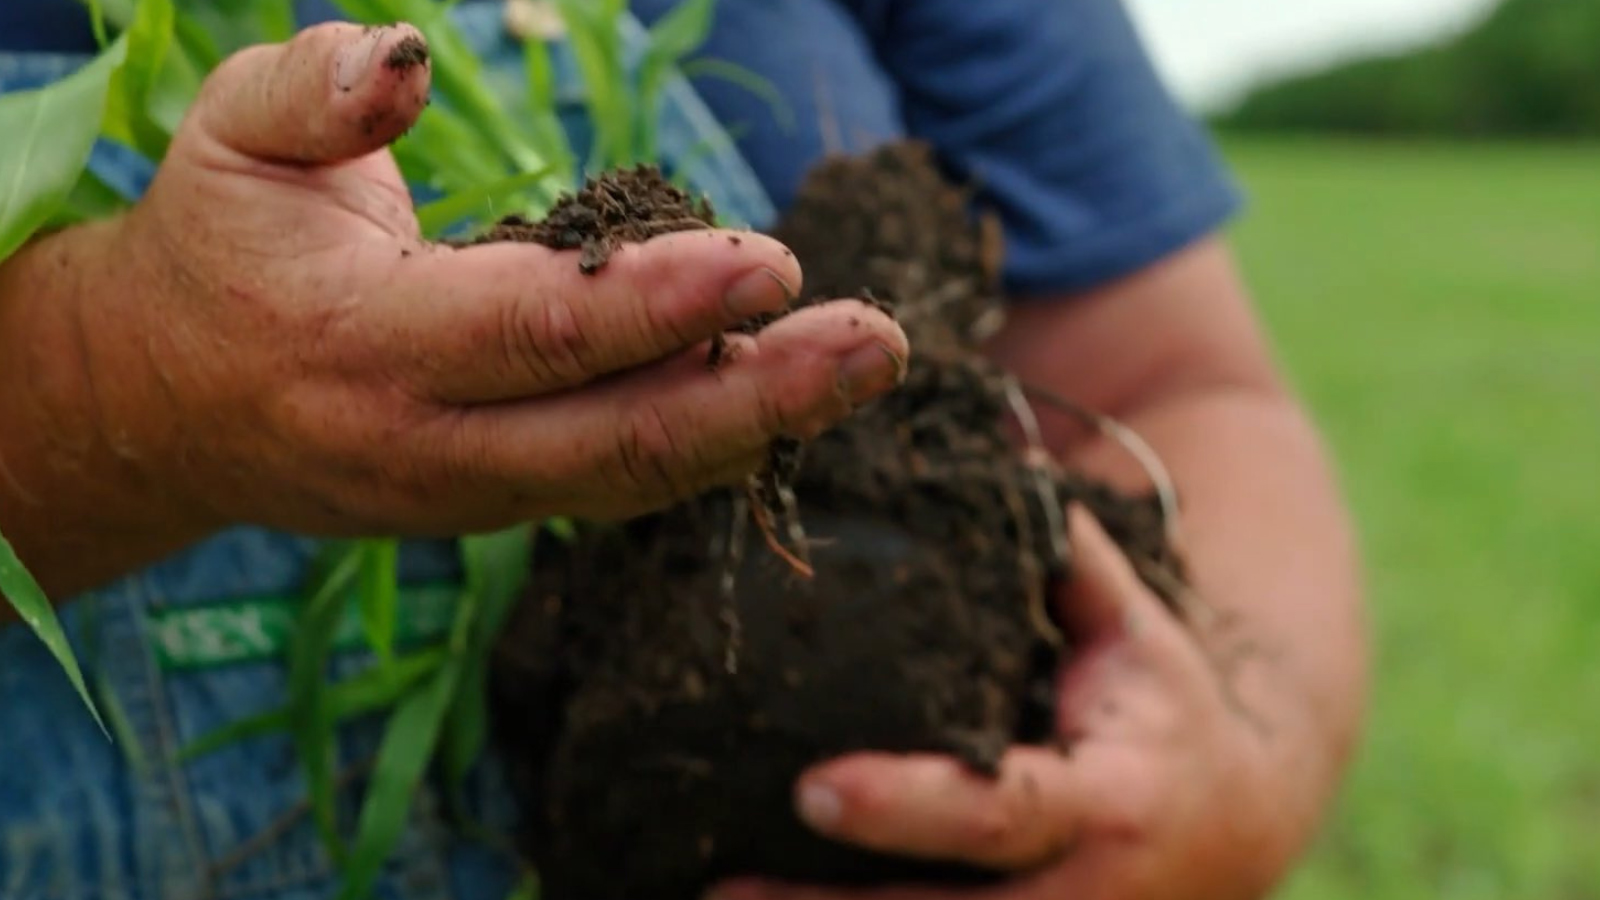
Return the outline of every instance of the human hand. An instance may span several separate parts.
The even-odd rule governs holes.
[[[615,517],[644,511],[756,469],[770,440],[781,434],[808,438],[895,383],[908,350],[902,331],[863,303],[843,302],[795,313],[744,344],[736,360],[714,374],[704,366],[706,340],[752,315],[781,309],[802,276],[782,245],[761,236],[706,231],[673,235],[621,249],[597,276],[580,275],[576,255],[520,243],[454,248],[424,243],[404,184],[386,145],[409,127],[427,103],[430,70],[416,32],[407,25],[374,30],[338,23],[310,29],[287,44],[251,48],[230,59],[208,78],[146,197],[130,214],[96,229],[100,277],[71,310],[93,411],[91,427],[174,521],[196,529],[248,523],[312,533],[455,534],[557,513]]]
[[[1004,759],[998,781],[973,775],[954,759],[935,756],[856,755],[823,764],[802,776],[796,795],[800,813],[819,833],[889,853],[970,863],[1015,875],[995,888],[953,891],[906,886],[862,892],[741,880],[717,887],[716,900],[1240,900],[1264,896],[1301,847],[1312,826],[1317,803],[1267,733],[1239,717],[1215,669],[1190,633],[1162,607],[1091,515],[1079,508],[1071,513],[1076,578],[1061,593],[1061,612],[1079,651],[1060,676],[1058,716],[1065,749],[1014,747]]]

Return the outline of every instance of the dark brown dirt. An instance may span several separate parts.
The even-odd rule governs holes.
[[[392,70],[400,71],[426,64],[429,60],[429,51],[426,43],[415,37],[407,37],[394,47],[385,60],[385,65]]]
[[[671,183],[655,167],[641,166],[634,169],[613,173],[601,179],[590,179],[579,193],[562,197],[545,218],[535,223],[519,216],[506,217],[474,243],[509,241],[533,242],[559,250],[581,249],[580,268],[589,275],[600,270],[623,243],[641,242],[666,233],[709,228],[716,216],[708,201],[694,198]]]
[[[541,872],[546,900],[693,900],[718,878],[749,874],[835,884],[984,881],[993,873],[879,855],[829,842],[805,830],[791,811],[794,779],[809,764],[856,750],[948,752],[991,775],[1008,744],[1053,742],[1053,679],[1067,647],[1048,611],[1049,587],[1064,576],[1059,510],[1072,498],[1087,502],[1146,571],[1182,579],[1153,498],[1127,497],[1066,472],[1032,467],[1013,436],[1014,384],[976,352],[975,340],[1000,316],[999,248],[992,227],[973,222],[966,197],[946,186],[928,154],[913,144],[820,166],[776,234],[798,253],[807,274],[808,297],[871,295],[901,319],[912,339],[913,355],[904,386],[811,443],[778,442],[762,491],[720,491],[618,526],[584,526],[571,544],[545,540],[536,555],[533,585],[497,647],[492,687],[497,742],[507,758],[528,819],[523,847]],[[590,185],[592,200],[515,231],[584,248],[613,246],[586,229],[596,207],[627,209],[616,189]],[[760,519],[798,501],[814,576],[808,580],[769,549]]]

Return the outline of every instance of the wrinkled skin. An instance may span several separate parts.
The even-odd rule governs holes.
[[[781,308],[803,281],[794,257],[770,238],[710,231],[671,235],[624,248],[593,278],[579,274],[577,255],[531,245],[437,246],[424,242],[388,145],[417,119],[429,94],[428,67],[418,32],[406,26],[371,30],[336,23],[310,29],[289,43],[243,50],[210,75],[147,196],[127,215],[40,239],[0,267],[0,416],[17,429],[0,441],[0,525],[47,587],[59,595],[113,577],[225,526],[248,523],[313,534],[451,535],[554,514],[609,517],[640,513],[754,470],[774,436],[812,436],[895,383],[909,349],[899,327],[865,304],[843,300],[794,315],[755,338],[740,337],[736,362],[710,374],[702,364],[709,340],[744,318]]]

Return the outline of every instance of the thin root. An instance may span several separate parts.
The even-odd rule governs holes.
[[[1045,578],[1033,553],[1033,521],[1020,492],[1009,478],[1002,481],[1003,495],[1017,525],[1019,567],[1022,571],[1027,591],[1027,613],[1036,633],[1054,649],[1060,650],[1066,646],[1065,636],[1049,616],[1044,589]]]
[[[1070,548],[1065,521],[1050,474],[1040,461],[1050,458],[1040,425],[1019,381],[1014,376],[1006,375],[1004,382],[1007,399],[1018,419],[1030,448],[1035,452],[1029,466],[1046,520],[1056,565],[1064,569],[1070,561]]]
[[[747,495],[749,499],[749,507],[766,543],[771,550],[782,559],[798,574],[807,579],[813,578],[815,573],[811,565],[784,546],[778,538],[769,513],[758,497],[755,483],[753,480],[747,487]]]
[[[738,614],[737,601],[735,590],[737,571],[742,564],[749,518],[750,502],[746,496],[737,496],[732,497],[731,521],[720,587],[721,607],[718,618],[727,630],[727,640],[724,657],[724,669],[730,676],[738,673],[743,636],[742,621]]]
[[[1088,424],[1121,445],[1145,471],[1153,486],[1162,512],[1163,527],[1175,547],[1181,543],[1179,530],[1180,508],[1175,483],[1160,456],[1137,432],[1112,418],[1093,411],[1072,402],[1051,391],[1031,385],[1022,384],[1021,391],[1050,407],[1073,416]]]

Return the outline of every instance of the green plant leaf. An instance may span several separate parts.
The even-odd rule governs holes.
[[[461,544],[467,591],[473,593],[478,610],[464,649],[466,664],[456,698],[452,705],[441,751],[441,763],[446,785],[452,789],[460,785],[481,753],[487,739],[487,687],[489,663],[493,645],[528,580],[536,529],[529,524],[497,533],[463,538]]]
[[[433,62],[433,85],[446,104],[461,115],[462,120],[478,132],[480,145],[493,149],[511,162],[511,171],[530,172],[545,169],[548,163],[537,151],[523,125],[507,111],[487,85],[482,64],[464,35],[447,15],[447,9],[429,0],[334,0],[350,18],[372,24],[399,21],[411,21],[425,34]]]
[[[576,528],[570,519],[563,517],[554,517],[546,519],[541,522],[542,527],[563,542],[569,543],[576,539]]]
[[[781,130],[792,133],[797,126],[797,120],[793,107],[771,81],[751,70],[730,61],[706,57],[702,57],[682,62],[678,68],[686,78],[712,78],[728,82],[742,88],[762,101],[771,111]]]
[[[359,606],[363,631],[370,646],[384,665],[392,662],[399,603],[399,541],[391,539],[361,541],[361,562]]]
[[[356,836],[348,862],[343,868],[344,881],[338,896],[341,900],[360,900],[367,897],[383,865],[404,830],[417,787],[437,745],[445,715],[463,667],[463,657],[454,654],[420,689],[410,693],[391,716],[378,752],[373,774],[359,817]]]
[[[7,258],[42,226],[72,191],[91,153],[105,107],[108,88],[114,70],[126,58],[126,38],[120,38],[80,71],[47,87],[0,96],[0,164],[0,260]]]
[[[103,732],[110,737],[100,713],[89,692],[80,667],[48,598],[33,577],[22,564],[9,541],[0,534],[0,591],[16,610],[22,619],[42,641],[63,669],[78,695],[88,709]]]
[[[575,160],[564,128],[556,111],[557,98],[554,71],[550,48],[542,39],[531,37],[524,41],[524,65],[527,82],[527,102],[530,112],[530,125],[537,149],[547,157],[555,168],[554,176],[562,183],[571,183],[574,179]]]
[[[81,175],[69,194],[53,214],[46,227],[50,229],[57,229],[78,223],[106,218],[128,208],[129,202],[92,172],[86,169]]]
[[[105,12],[104,8],[100,0],[86,0],[86,5],[89,9],[91,20],[91,27],[98,47],[104,49],[109,43]]]
[[[462,116],[436,103],[424,111],[413,129],[393,146],[393,153],[408,183],[425,185],[436,190],[450,192],[469,189],[507,176],[508,168],[503,156]]]
[[[634,160],[632,130],[634,116],[629,108],[626,70],[623,62],[618,18],[625,4],[609,0],[555,0],[566,27],[568,42],[578,63],[586,94],[586,104],[594,131],[594,139],[589,168],[595,170],[626,165]]]
[[[344,859],[344,846],[337,827],[334,778],[336,738],[324,677],[335,634],[335,627],[348,602],[348,593],[360,574],[363,557],[361,544],[332,544],[312,583],[311,595],[299,615],[288,651],[287,705],[291,712],[296,749],[305,775],[313,817],[331,856],[336,860]]]
[[[370,667],[347,679],[326,686],[328,712],[335,723],[394,705],[425,677],[437,671],[446,658],[445,647],[430,647],[411,654],[396,656],[391,665]],[[265,735],[289,730],[293,724],[293,710],[286,706],[228,723],[202,736],[182,749],[178,757],[181,762],[196,759],[238,742]]]
[[[281,42],[290,39],[296,30],[294,4],[288,0],[229,0],[225,3],[214,0],[179,0],[182,13],[191,17],[209,37],[223,57],[255,44]]]
[[[150,103],[173,41],[175,15],[172,0],[140,0],[134,18],[124,35],[128,43],[126,59],[113,76],[102,124],[102,135],[137,149],[149,159],[158,160],[164,157],[171,135],[154,121],[150,113]]]
[[[551,171],[547,169],[508,177],[493,183],[460,190],[453,194],[419,207],[416,212],[423,234],[430,237],[438,237],[450,227],[469,219],[483,222],[505,212],[527,212],[518,208],[516,194],[543,182]]]
[[[655,126],[659,99],[674,65],[701,46],[709,34],[717,0],[683,0],[650,29],[647,49],[639,65],[635,131],[640,141],[640,158],[653,161],[657,155]]]

